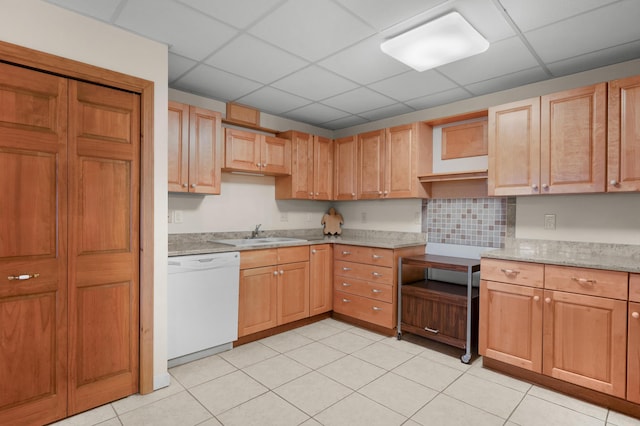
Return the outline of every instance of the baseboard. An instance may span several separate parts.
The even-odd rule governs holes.
[[[170,385],[171,377],[169,373],[165,372],[160,374],[154,375],[153,385],[153,389],[154,391],[162,388],[167,387]]]

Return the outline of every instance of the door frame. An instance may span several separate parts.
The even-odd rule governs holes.
[[[141,106],[140,127],[141,133],[140,144],[141,166],[140,180],[140,290],[139,301],[140,305],[139,366],[139,394],[145,394],[153,392],[153,360],[154,268],[154,132],[154,83],[150,81],[65,58],[5,42],[0,41],[0,61],[47,72],[62,76],[121,89],[140,94],[141,98]]]

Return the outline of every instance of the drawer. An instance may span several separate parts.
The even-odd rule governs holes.
[[[534,287],[542,288],[544,281],[544,270],[545,266],[542,264],[494,259],[481,258],[481,279],[490,281],[494,281]]]
[[[394,267],[394,255],[393,250],[370,247],[343,245],[336,245],[334,252],[334,260],[341,260],[390,267]]]
[[[353,278],[341,277],[337,277],[334,281],[334,287],[335,291],[340,291],[382,301],[389,303],[393,303],[393,285],[378,283],[373,283],[366,281]]]
[[[248,250],[240,252],[240,269],[246,269],[267,266],[272,266],[277,264],[277,249],[265,249],[263,250]]]
[[[392,285],[393,283],[393,268],[351,262],[339,261],[334,261],[334,276],[336,276],[359,279],[375,283],[384,283]]]
[[[627,300],[628,286],[628,273],[624,272],[572,267],[568,267],[552,265],[545,265],[545,289],[556,290],[587,295],[618,299]]]
[[[345,315],[371,323],[387,328],[393,328],[395,325],[395,315],[392,304],[374,300],[364,297],[338,291],[334,291],[334,311],[341,314]]]
[[[636,302],[640,302],[640,274],[629,274],[629,301]]]
[[[277,263],[280,264],[298,262],[302,262],[309,261],[309,246],[297,246],[295,247],[285,247],[277,249]]]

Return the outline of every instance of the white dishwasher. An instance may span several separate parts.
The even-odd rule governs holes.
[[[214,354],[232,348],[232,342],[237,339],[239,285],[239,271],[240,257],[239,252],[226,252],[222,253],[169,257],[168,264],[167,326],[168,334],[168,366],[171,367]]]

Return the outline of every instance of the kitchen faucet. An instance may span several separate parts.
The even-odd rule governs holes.
[[[261,224],[258,224],[252,232],[250,238],[253,239],[258,237],[260,231],[259,227],[260,229]]]

